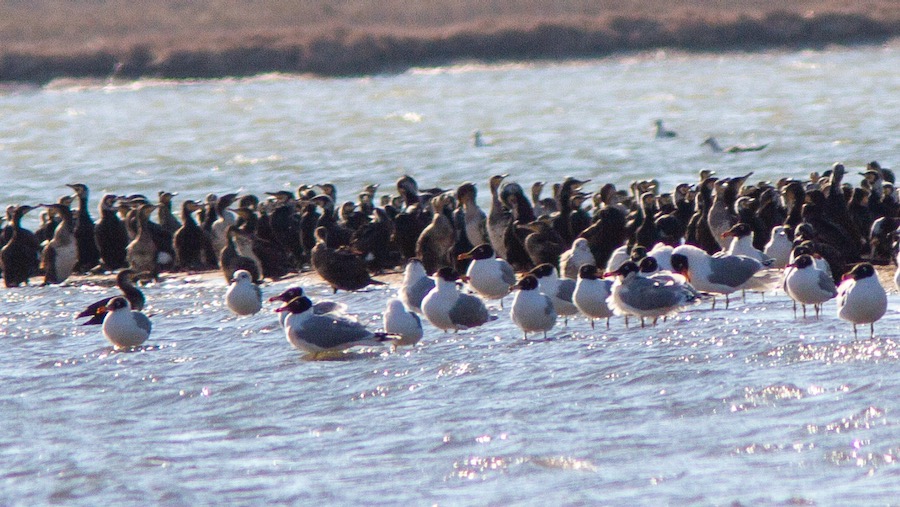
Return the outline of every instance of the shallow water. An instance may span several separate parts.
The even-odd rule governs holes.
[[[175,505],[290,503],[369,504],[537,504],[675,505],[895,504],[900,496],[900,432],[898,428],[900,299],[892,292],[888,315],[876,325],[876,339],[856,339],[829,302],[821,319],[796,319],[784,294],[733,298],[729,310],[704,304],[654,328],[590,325],[580,317],[554,329],[546,340],[523,340],[503,309],[493,308],[499,319],[477,330],[448,335],[429,327],[421,346],[395,353],[365,349],[338,361],[307,361],[285,341],[270,304],[254,317],[234,318],[223,305],[224,283],[219,276],[171,277],[145,288],[154,329],[146,349],[130,353],[112,352],[97,328],[79,327],[72,316],[111,289],[88,284],[0,291],[0,464],[0,504],[156,504]],[[451,68],[364,79],[330,80],[270,77],[249,80],[95,86],[69,83],[0,95],[0,169],[7,178],[0,191],[2,203],[56,200],[71,178],[87,183],[94,193],[178,190],[180,199],[239,188],[258,193],[328,179],[347,197],[369,181],[387,184],[407,170],[425,187],[477,180],[484,200],[488,174],[508,171],[523,183],[572,175],[623,184],[636,177],[657,176],[666,188],[709,167],[730,175],[754,170],[761,179],[803,175],[841,160],[856,169],[871,159],[895,166],[900,122],[900,50],[895,46],[814,52],[716,55],[650,55],[550,65]],[[392,287],[335,296],[314,278],[299,279],[315,299],[338,299],[374,328]],[[771,143],[763,153],[714,156],[697,146],[710,133],[725,143]],[[661,143],[651,139],[652,120],[659,116],[681,136]],[[467,135],[480,127],[493,146],[474,150]],[[265,285],[266,297],[299,281]]]

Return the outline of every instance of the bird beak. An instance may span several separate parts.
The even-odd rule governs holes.
[[[457,260],[465,260],[473,258],[471,257],[473,256],[469,253],[462,253],[457,256]]]
[[[610,272],[607,272],[603,273],[602,277],[605,278],[613,277],[614,276],[618,275],[618,272],[614,271]]]
[[[276,312],[280,313],[288,310],[288,306],[286,305],[273,310]]]

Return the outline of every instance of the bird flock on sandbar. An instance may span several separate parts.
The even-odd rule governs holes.
[[[115,273],[121,294],[98,301],[77,316],[102,327],[103,335],[117,348],[139,347],[150,337],[151,321],[141,312],[146,302],[138,282],[156,279],[163,273],[220,270],[228,286],[224,306],[237,315],[254,315],[264,307],[262,284],[312,269],[335,291],[357,291],[385,283],[376,277],[402,268],[403,281],[382,315],[383,328],[373,332],[349,313],[346,304],[327,301],[313,302],[298,285],[270,298],[289,343],[312,356],[360,345],[415,345],[424,335],[422,319],[443,332],[475,328],[497,319],[485,302],[508,308],[510,320],[525,334],[545,334],[578,314],[608,326],[615,315],[651,326],[705,300],[715,309],[719,297],[727,308],[735,292],[783,290],[806,317],[809,305],[818,319],[824,303],[837,298],[837,316],[854,326],[869,324],[870,336],[887,309],[887,295],[874,266],[896,263],[900,208],[892,171],[872,162],[858,172],[861,181],[854,187],[843,164],[802,177],[750,183],[750,175],[719,177],[710,170],[701,170],[697,181],[681,183],[665,193],[656,180],[636,181],[620,191],[612,183],[595,184],[596,191],[588,191],[590,181],[568,177],[558,183],[533,182],[529,193],[503,173],[487,180],[491,203],[486,213],[477,203],[477,185],[468,181],[453,189],[421,188],[411,175],[398,178],[394,191],[378,196],[378,184],[367,185],[351,199],[339,200],[335,185],[324,183],[257,195],[230,193],[181,202],[179,218],[173,211],[175,192],[160,191],[157,196],[105,194],[99,201],[97,222],[91,217],[88,185],[76,183],[54,204],[8,206],[0,240],[0,265],[6,288],[20,287],[41,276],[43,285],[65,284],[73,274]],[[24,215],[40,209],[40,226],[33,231],[21,226]]]

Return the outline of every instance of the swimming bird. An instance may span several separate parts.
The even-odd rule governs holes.
[[[444,331],[466,329],[480,326],[491,320],[487,308],[482,300],[474,296],[460,293],[457,287],[458,274],[451,268],[443,267],[433,277],[436,285],[425,297],[422,302],[422,312],[431,324]]]
[[[652,279],[639,276],[639,266],[635,263],[631,261],[625,263],[617,270],[604,275],[617,277],[610,290],[611,294],[608,300],[608,304],[616,315],[632,315],[640,318],[643,327],[645,318],[653,318],[654,326],[659,317],[670,316],[693,304],[699,300],[694,292],[679,284],[664,284]]]
[[[313,306],[313,312],[318,315],[323,315],[332,313],[338,315],[344,315],[348,307],[342,303],[331,301],[318,301]],[[268,301],[271,302],[279,301],[283,303],[287,303],[294,299],[305,295],[302,287],[295,286],[287,289],[280,294],[269,298]],[[279,323],[283,328],[285,320],[290,313],[283,312],[279,314]]]
[[[470,287],[481,296],[488,299],[500,299],[501,308],[503,299],[510,291],[510,287],[516,283],[514,271],[510,264],[503,259],[498,259],[492,247],[488,244],[484,243],[463,254],[459,255],[459,260],[472,259],[466,274],[466,280]]]
[[[788,296],[794,301],[794,315],[796,319],[796,303],[801,303],[804,319],[806,315],[806,304],[813,304],[816,318],[819,318],[820,308],[823,303],[837,296],[837,290],[830,274],[815,267],[811,255],[803,254],[785,268],[783,287]]]
[[[143,310],[145,303],[145,297],[142,291],[135,286],[133,282],[135,271],[128,269],[123,269],[116,275],[116,285],[128,301],[132,309],[139,311]],[[112,299],[118,296],[109,296],[93,303],[75,317],[77,319],[87,317],[92,317],[87,321],[81,325],[101,325],[107,312],[107,306]]]
[[[671,130],[666,129],[663,125],[663,122],[660,118],[655,121],[655,137],[658,139],[672,138],[677,137],[677,133]]]
[[[383,315],[384,331],[389,334],[399,336],[399,339],[395,341],[395,345],[414,345],[420,341],[423,335],[423,329],[421,319],[414,313],[408,311],[401,300],[394,298],[388,300],[387,307]]]
[[[577,314],[578,310],[572,301],[572,297],[576,284],[576,280],[565,278],[559,278],[555,267],[550,264],[546,263],[533,268],[529,273],[537,278],[539,283],[541,292],[547,295],[551,300],[558,315],[564,316],[566,326],[568,316]]]
[[[312,301],[306,295],[293,299],[275,311],[280,313],[285,312],[289,313],[284,322],[285,335],[288,342],[294,347],[310,355],[312,359],[317,359],[324,353],[341,351],[356,346],[378,346],[392,339],[390,335],[370,331],[364,325],[349,317],[331,314],[319,315],[314,312]]]
[[[262,308],[262,293],[257,281],[253,280],[251,273],[245,270],[239,270],[234,273],[232,281],[227,290],[225,296],[225,301],[228,308],[237,315],[245,316],[257,313]]]
[[[404,304],[413,311],[420,314],[422,313],[421,305],[424,298],[435,286],[435,280],[428,276],[420,260],[414,257],[408,260],[404,269],[404,273],[399,292],[399,297]]]
[[[733,145],[726,148],[722,148],[714,137],[707,137],[700,146],[709,146],[713,153],[734,153],[753,152],[760,151],[766,148],[769,144],[755,145]]]
[[[7,288],[17,287],[22,284],[27,284],[30,277],[37,273],[39,266],[39,257],[41,249],[33,233],[21,226],[22,217],[36,207],[21,204],[13,209],[10,224],[12,228],[12,233],[9,240],[0,250],[0,266],[3,272],[4,281]]]
[[[78,250],[74,230],[74,221],[72,213],[67,205],[58,204],[42,205],[55,211],[62,219],[54,232],[52,239],[45,245],[41,257],[41,267],[45,273],[44,285],[63,283],[72,273],[78,262]]]
[[[838,317],[853,324],[854,337],[858,339],[857,330],[857,324],[870,324],[870,337],[874,337],[874,322],[882,318],[886,312],[887,306],[887,300],[886,293],[878,278],[873,266],[868,263],[861,263],[854,266],[849,272],[844,275],[843,280],[837,290],[837,311]]]
[[[574,304],[580,312],[590,319],[592,330],[595,326],[594,320],[598,318],[606,318],[607,330],[609,326],[609,320],[614,314],[607,302],[611,293],[612,281],[601,278],[602,273],[593,264],[587,264],[580,267],[577,280],[572,299]]]
[[[149,337],[152,326],[149,318],[141,312],[133,310],[126,297],[116,296],[107,305],[107,312],[102,325],[102,331],[107,340],[111,342],[117,349],[136,347],[144,343]]]
[[[671,262],[674,271],[684,276],[691,285],[699,291],[726,295],[726,309],[729,304],[729,295],[738,290],[769,290],[781,279],[781,270],[767,269],[765,265],[757,260],[746,256],[722,254],[711,256],[701,249],[691,245],[683,245],[674,249]]]
[[[557,319],[557,314],[550,298],[539,290],[539,283],[536,277],[532,275],[525,275],[515,286],[515,294],[510,312],[511,319],[523,332],[526,340],[529,332],[542,332],[545,339],[547,331],[554,327]]]
[[[589,244],[587,240],[583,238],[577,238],[573,243],[571,248],[560,255],[560,271],[565,278],[573,279],[577,278],[581,267],[585,265],[595,265],[595,260]]]

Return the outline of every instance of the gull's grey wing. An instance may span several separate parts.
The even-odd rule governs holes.
[[[737,287],[747,281],[758,271],[764,266],[757,260],[752,258],[740,255],[727,255],[723,256],[710,258],[710,265],[711,271],[708,277],[709,282],[732,287]]]
[[[299,331],[300,339],[324,349],[348,347],[361,342],[371,341],[375,343],[374,334],[359,323],[341,318],[334,318],[323,315],[314,315],[305,320]]]
[[[560,279],[558,287],[556,293],[556,297],[564,301],[571,302],[576,285],[576,281],[569,279]]]
[[[142,313],[138,312],[132,311],[132,315],[138,327],[150,334],[152,326],[151,322],[147,316]]]
[[[488,321],[489,317],[487,309],[481,299],[467,294],[460,294],[459,298],[449,312],[450,321],[455,324],[467,327],[474,327],[479,326]]]
[[[506,262],[500,263],[500,268],[503,282],[511,286],[516,283],[515,273],[513,269],[510,264]]]
[[[683,303],[682,291],[681,287],[669,285],[664,286],[650,279],[638,277],[623,287],[620,293],[620,298],[628,305],[639,310],[649,311],[678,306]]]
[[[819,269],[818,285],[820,289],[831,294],[834,298],[837,294],[837,290],[834,282],[832,277],[825,272]]]

